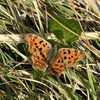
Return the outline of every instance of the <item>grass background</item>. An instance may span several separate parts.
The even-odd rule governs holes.
[[[0,0],[0,35],[4,35],[0,39],[0,100],[99,100],[100,96],[100,13],[99,8],[100,2],[95,0],[96,1],[90,0],[84,0],[84,2],[79,0],[50,0]],[[56,43],[59,48],[65,47],[70,48],[74,48],[82,51],[85,55],[85,60],[81,61],[72,69],[67,69],[66,74],[59,77],[49,74],[49,72],[42,72],[32,67],[31,63],[27,60],[30,56],[27,50],[27,44],[24,40],[24,35],[29,33],[36,34],[46,39],[53,47]],[[13,37],[6,40],[5,39],[8,34]],[[19,36],[20,40],[13,39],[13,38]]]

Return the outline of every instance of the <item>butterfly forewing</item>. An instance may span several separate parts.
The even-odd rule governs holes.
[[[50,43],[47,42],[47,41],[36,35],[31,34],[27,34],[25,37],[25,39],[28,43],[28,51],[32,54],[34,54],[36,52],[50,52],[48,51],[52,48]]]
[[[62,48],[58,50],[60,56],[63,60],[63,61],[66,66],[67,67],[71,67],[75,66],[75,65],[79,60],[83,60],[84,58],[84,54],[80,51],[74,49],[68,48]]]

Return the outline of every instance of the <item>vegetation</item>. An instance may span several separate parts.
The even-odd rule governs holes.
[[[0,0],[0,34],[4,36],[3,41],[1,36],[0,41],[0,100],[99,100],[100,96],[100,38],[100,20],[99,1],[88,0],[84,0],[84,2],[80,0]],[[53,47],[57,44],[58,49],[64,47],[70,48],[74,48],[82,51],[85,55],[85,60],[81,61],[73,68],[68,68],[66,74],[59,77],[55,75],[51,75],[48,71],[44,72],[41,71],[32,66],[30,59],[30,55],[27,49],[27,44],[24,40],[24,36],[29,33],[36,34],[45,38],[49,42],[50,42]],[[12,36],[17,37],[17,35],[21,36],[20,40],[18,40],[10,38],[10,40],[4,40],[9,33]]]

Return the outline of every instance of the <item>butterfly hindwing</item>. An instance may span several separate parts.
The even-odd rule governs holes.
[[[50,68],[50,72],[53,74],[60,76],[61,74],[66,72],[66,67],[63,62],[63,61],[59,55],[57,53],[57,55],[54,60]]]

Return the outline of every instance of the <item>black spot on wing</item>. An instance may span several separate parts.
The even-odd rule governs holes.
[[[35,47],[38,48],[38,46]]]
[[[73,58],[73,56],[70,57]]]
[[[39,59],[39,56],[36,56],[37,59]]]
[[[75,56],[77,56],[77,53],[75,53]]]
[[[64,55],[64,59],[67,59],[66,55],[65,57]]]
[[[34,53],[36,50],[37,49],[34,49]]]
[[[76,49],[75,52],[75,56],[77,56],[78,51]]]
[[[38,43],[40,44],[45,41],[42,40]]]
[[[58,66],[58,64],[55,64],[55,66]]]
[[[43,58],[45,57],[43,53],[41,51],[40,54]]]
[[[69,49],[68,52],[69,55],[71,53]]]
[[[66,54],[66,52],[62,53],[65,54]]]
[[[69,56],[68,59],[71,59]]]
[[[65,51],[65,49],[62,50]]]
[[[58,63],[60,63],[60,60],[58,60]]]
[[[70,62],[72,61],[68,61],[68,64],[72,63]]]
[[[45,47],[45,44],[43,44],[43,47]]]
[[[37,43],[34,44],[37,46]]]
[[[62,66],[61,64],[60,68],[64,68],[63,64]]]
[[[39,48],[40,51],[42,51],[42,48]]]

